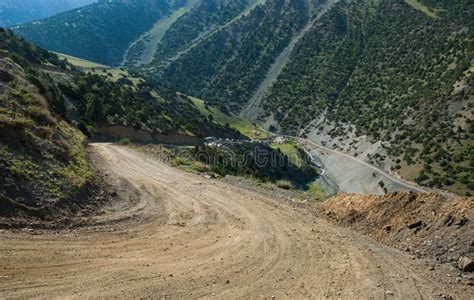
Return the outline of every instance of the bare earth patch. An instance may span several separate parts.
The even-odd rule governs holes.
[[[329,200],[322,205],[327,216],[333,221],[339,224],[348,226],[371,236],[384,243],[408,252],[419,257],[433,258],[439,261],[457,265],[459,260],[463,257],[474,259],[474,197],[445,198],[439,195],[431,194],[417,194],[413,192],[399,192],[382,196],[367,196],[352,194],[341,194]]]

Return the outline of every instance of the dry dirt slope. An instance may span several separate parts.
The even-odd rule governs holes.
[[[329,224],[303,208],[294,207],[217,181],[210,181],[175,169],[119,146],[97,144],[92,146],[96,161],[109,173],[109,178],[124,187],[117,194],[128,202],[116,202],[93,221],[104,224],[69,232],[48,232],[38,235],[5,231],[0,233],[0,298],[21,297],[96,297],[100,296],[189,298],[200,297],[229,298],[256,298],[260,297],[293,298],[403,298],[407,299],[437,298],[442,294],[467,299],[474,298],[473,290],[460,285],[436,271],[429,271],[421,260],[411,260],[408,254],[381,245],[368,238]]]
[[[434,194],[419,194],[412,192],[399,192],[382,196],[365,196],[353,194],[341,194],[329,200],[322,205],[327,215],[338,224],[346,225],[365,233],[373,236],[380,241],[405,251],[413,253],[418,256],[433,258],[441,262],[448,262],[456,265],[460,258],[467,257],[474,260],[474,197],[447,198]]]

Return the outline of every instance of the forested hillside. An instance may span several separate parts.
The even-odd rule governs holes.
[[[158,44],[157,50],[155,54],[155,58],[154,65],[164,63],[165,60],[173,58],[190,47],[199,40],[199,38],[210,34],[221,26],[224,25],[235,18],[245,10],[254,0],[240,0],[230,1],[209,0],[205,1],[200,1],[198,5],[191,11],[180,18],[167,30],[163,38]]]
[[[97,2],[97,0],[27,0],[29,1],[21,0],[2,0],[0,3],[0,27],[9,27],[49,17],[55,14]]]
[[[179,0],[117,0],[111,1],[101,0],[100,2],[89,6],[60,14],[46,19],[39,22],[35,22],[17,27],[15,31],[30,41],[50,50],[68,54],[96,62],[114,66],[120,64],[129,45],[143,33],[148,30],[163,16],[168,14],[174,9],[184,3]]]
[[[146,83],[141,83],[135,88],[125,79],[115,83],[100,75],[93,75],[80,73],[74,77],[74,86],[68,86],[60,85],[66,95],[76,100],[76,110],[82,117],[83,124],[91,124],[120,125],[138,130],[143,129],[153,134],[158,133],[168,134],[173,133],[179,133],[204,136],[206,129],[212,129],[213,125],[188,101],[178,101],[173,91],[161,90],[157,93],[156,89]]]
[[[347,1],[337,4],[303,39],[292,54],[292,59],[274,86],[264,106],[267,112],[273,114],[285,132],[298,134],[305,129],[307,133],[313,128],[307,127],[310,122],[323,116],[322,121],[314,125],[322,134],[330,124],[329,137],[348,138],[355,130],[355,136],[368,135],[372,142],[381,141],[388,157],[377,157],[374,162],[393,159],[393,168],[397,170],[415,166],[416,181],[426,185],[447,188],[464,193],[474,189],[473,164],[474,159],[473,138],[473,61],[474,57],[473,36],[474,5],[469,0],[452,2],[443,1],[416,1],[416,7],[401,1]]]
[[[179,3],[176,2],[172,12],[164,16],[157,21],[149,31],[145,32],[137,39],[130,44],[124,56],[121,66],[131,68],[135,68],[143,65],[150,64],[153,60],[159,44],[170,27],[175,23],[184,15],[198,5],[202,1],[198,0],[184,0]]]
[[[156,67],[152,65],[152,70],[149,76],[153,77],[189,94],[195,95],[226,111],[237,111],[245,104],[264,76],[276,57],[287,46],[294,34],[306,24],[311,17],[308,1],[300,0],[291,1],[277,0],[268,0],[251,11],[248,15],[237,20],[231,24],[218,30],[168,64],[163,65],[158,63]],[[176,32],[175,36],[181,36],[181,31],[176,28],[172,27]],[[156,62],[161,58],[158,54]],[[193,20],[190,15],[189,23]]]

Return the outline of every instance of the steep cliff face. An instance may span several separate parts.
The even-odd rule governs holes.
[[[200,31],[204,38],[195,40],[192,46],[171,56],[167,51],[175,49],[166,44],[167,40],[163,39],[163,44],[157,54],[155,61],[145,70],[149,76],[173,86],[186,93],[204,99],[209,103],[227,112],[238,112],[247,103],[275,60],[291,41],[294,35],[298,33],[311,19],[311,9],[314,4],[310,1],[296,0],[292,1],[276,0],[263,1],[247,14],[237,16],[220,26],[205,27],[208,32]],[[178,38],[182,35],[186,36],[188,27],[193,28],[194,19],[199,17],[197,9],[170,28]],[[209,11],[210,16],[218,12]]]

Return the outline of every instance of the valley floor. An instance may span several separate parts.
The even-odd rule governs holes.
[[[193,298],[198,297],[233,298],[283,297],[292,298],[312,297],[351,298],[437,298],[444,294],[466,299],[474,297],[473,289],[457,283],[438,270],[430,271],[423,260],[414,260],[406,253],[381,245],[369,238],[328,223],[307,209],[269,198],[261,194],[219,181],[210,180],[175,169],[127,148],[108,144],[93,144],[92,149],[95,163],[108,173],[108,178],[120,188],[115,202],[94,220],[95,226],[64,232],[44,232],[38,235],[22,232],[0,231],[0,298],[23,297],[141,297]]]

